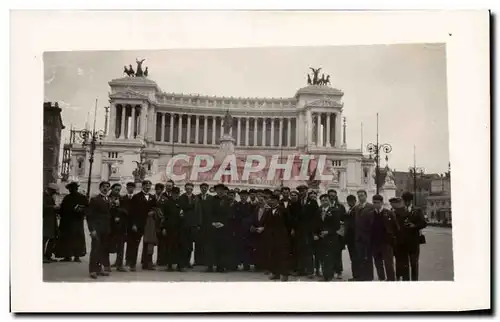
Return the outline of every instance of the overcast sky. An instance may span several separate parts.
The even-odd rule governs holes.
[[[149,78],[155,81],[163,91],[169,92],[241,97],[293,97],[298,89],[306,85],[306,74],[310,67],[321,67],[323,72],[330,75],[332,86],[344,90],[344,115],[347,119],[347,144],[349,148],[361,148],[361,123],[363,123],[363,140],[365,145],[376,140],[376,113],[379,112],[379,134],[381,143],[390,143],[394,148],[389,157],[389,166],[399,171],[406,171],[413,162],[413,144],[417,151],[417,166],[424,167],[427,173],[436,172],[441,173],[447,170],[449,159],[449,145],[445,46],[437,44],[414,44],[408,45],[391,45],[269,48],[190,50],[53,52],[44,54],[45,101],[58,101],[63,109],[62,117],[66,129],[63,137],[69,137],[69,127],[84,128],[89,112],[92,125],[95,99],[98,98],[97,127],[104,128],[104,106],[108,105],[109,80],[123,76],[123,66],[131,64],[136,68],[135,57],[147,59],[143,65],[149,67]]]

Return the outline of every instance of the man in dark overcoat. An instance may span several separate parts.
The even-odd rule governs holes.
[[[192,268],[192,265],[190,261],[193,250],[193,245],[195,237],[199,224],[199,220],[197,211],[197,198],[193,193],[194,185],[189,182],[185,184],[185,193],[180,196],[179,201],[184,214],[183,222],[184,224],[181,235],[182,239],[181,248],[182,246],[182,267],[188,268]]]
[[[84,229],[84,220],[85,210],[88,205],[88,201],[85,195],[78,192],[79,184],[76,182],[71,182],[65,186],[69,190],[69,194],[64,197],[61,204],[60,214],[59,233],[56,249],[56,257],[63,258],[63,261],[68,262],[73,259],[76,262],[81,262],[80,257],[86,256],[86,245]]]
[[[241,225],[237,234],[238,239],[237,241],[238,247],[237,251],[240,259],[240,261],[243,265],[243,271],[250,271],[250,265],[254,264],[253,261],[253,244],[251,240],[251,236],[250,229],[252,223],[253,215],[253,207],[248,201],[249,194],[247,190],[240,190],[240,200],[237,205],[237,210],[236,212],[240,218],[240,225]]]
[[[155,204],[154,196],[150,192],[152,184],[150,180],[144,180],[142,183],[142,190],[133,196],[131,203],[132,212],[129,215],[129,228],[127,232],[127,253],[126,257],[127,266],[129,266],[131,271],[135,271],[137,262],[139,244],[143,236],[147,217],[150,211],[154,210]],[[141,262],[142,264],[142,268],[148,270],[155,270],[152,261],[152,254],[148,250],[149,245],[144,242],[143,245]]]
[[[109,182],[104,181],[99,184],[100,193],[91,199],[86,213],[87,222],[91,237],[91,249],[89,261],[89,272],[91,278],[96,279],[98,275],[105,276],[109,276],[110,266],[109,256],[110,252],[110,230],[111,216],[110,212],[111,206],[109,199],[107,195],[110,188]]]
[[[208,234],[209,234],[209,242],[207,246],[206,260],[207,260],[208,271],[212,270],[215,265],[217,272],[226,272],[227,268],[227,243],[229,239],[228,222],[230,208],[228,199],[226,193],[226,188],[224,184],[218,184],[214,187],[217,195],[212,200],[212,210],[210,211],[210,215],[207,221],[210,226]]]
[[[355,281],[360,279],[359,270],[359,259],[356,252],[356,237],[355,239],[356,228],[355,224],[356,222],[355,218],[356,214],[356,196],[352,195],[348,195],[346,199],[349,208],[342,220],[344,227],[344,241],[347,247],[351,264],[352,277],[349,281]]]
[[[116,267],[117,271],[122,272],[128,271],[123,267],[123,252],[124,244],[126,236],[127,222],[127,214],[126,210],[122,207],[121,202],[122,198],[120,194],[122,187],[120,183],[116,183],[111,186],[111,191],[109,195],[109,199],[111,206],[110,212],[111,218],[110,250],[110,253],[116,253],[117,255],[115,265],[112,266]]]
[[[198,217],[199,227],[198,231],[195,236],[195,265],[205,265],[205,246],[208,242],[208,233],[210,229],[211,225],[207,220],[210,216],[210,212],[212,211],[212,200],[213,196],[208,193],[209,187],[208,183],[202,183],[200,187],[201,194],[197,195],[197,201],[196,203],[197,207],[196,212]]]
[[[264,218],[263,232],[262,233],[267,245],[269,254],[269,269],[271,273],[270,280],[277,280],[288,281],[291,268],[290,263],[290,235],[292,228],[289,212],[279,205],[279,197],[277,194],[273,194],[268,201],[270,207],[266,209],[266,214]]]
[[[373,213],[372,231],[371,242],[372,254],[379,281],[395,281],[394,253],[394,249],[396,241],[396,234],[398,233],[399,227],[395,216],[393,212],[387,209],[383,208],[383,197],[380,195],[375,195],[371,198],[374,206]]]
[[[317,252],[322,270],[323,278],[326,281],[331,281],[334,277],[338,278],[340,269],[339,256],[338,254],[341,253],[341,237],[337,233],[340,228],[340,221],[342,213],[332,205],[328,195],[324,193],[320,198],[321,205],[320,210],[320,216],[318,217],[315,235],[318,237],[317,245],[318,249]]]
[[[180,189],[177,187],[173,187],[170,191],[170,197],[163,205],[162,212],[164,217],[161,225],[162,237],[164,241],[165,249],[165,263],[167,266],[166,271],[173,271],[173,266],[177,265],[177,271],[183,271],[185,263],[185,256],[183,252],[182,237],[183,239],[182,233],[185,228],[184,217],[184,212],[180,200]]]
[[[373,281],[373,265],[371,241],[372,233],[373,211],[373,205],[367,202],[367,194],[365,190],[358,190],[357,195],[359,202],[355,210],[355,234],[356,252],[358,257],[359,271],[359,281]]]
[[[400,228],[397,236],[396,257],[397,265],[400,269],[403,281],[418,281],[419,275],[419,263],[420,245],[422,241],[421,232],[427,225],[423,212],[421,209],[413,205],[413,194],[409,192],[405,192],[402,196],[404,204],[404,208],[396,209],[396,217]]]
[[[307,276],[311,279],[314,278],[314,232],[315,224],[319,215],[319,206],[317,200],[316,194],[313,190],[307,194],[307,198],[303,199],[304,192],[304,188],[307,192],[307,186],[299,186],[298,188],[301,205],[301,209],[297,218],[296,218],[294,230],[297,247],[296,245],[298,260],[298,276]]]
[[[51,241],[56,237],[57,225],[57,215],[59,211],[60,207],[55,203],[54,197],[58,192],[58,188],[57,184],[50,182],[43,193],[43,238],[42,245],[43,263],[49,263],[53,262],[52,256],[53,250],[51,246]]]
[[[124,266],[124,257],[125,245],[127,242],[127,232],[130,227],[129,217],[132,212],[132,199],[134,195],[136,186],[134,182],[128,182],[126,185],[126,194],[120,197],[120,207],[122,211],[121,228],[122,226],[122,235],[120,240],[124,243],[117,245],[116,256],[115,263],[111,266],[116,268],[120,271],[128,271]]]

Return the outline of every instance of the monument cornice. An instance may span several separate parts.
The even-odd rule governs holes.
[[[223,116],[228,109],[234,117],[252,117],[267,116],[277,118],[282,117],[296,117],[300,112],[295,108],[269,109],[262,109],[252,108],[245,110],[238,108],[210,107],[191,106],[179,105],[161,105],[155,104],[156,112],[170,113],[174,112],[179,114],[200,115],[210,115]]]

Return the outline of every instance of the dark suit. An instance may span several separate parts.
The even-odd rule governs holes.
[[[119,246],[119,248],[117,251],[116,264],[117,268],[123,266],[124,254],[125,249],[125,245],[128,239],[128,232],[131,228],[129,217],[132,213],[132,201],[133,195],[125,194],[120,199],[120,208],[124,211],[125,218],[123,246]],[[127,248],[129,247],[127,243]]]
[[[89,273],[100,273],[103,265],[106,270],[110,267],[109,257],[110,247],[111,215],[110,213],[111,205],[108,197],[100,194],[92,198],[91,198],[87,212],[87,219],[88,227],[91,232],[95,231],[96,235],[92,237],[91,248],[89,263]]]
[[[117,253],[116,264],[117,267],[121,267],[123,264],[123,257],[124,245],[126,236],[127,222],[127,213],[125,209],[121,206],[121,201],[122,197],[118,196],[117,197],[111,196],[109,198],[111,205],[110,213],[111,215],[111,224],[110,247],[110,253]]]
[[[352,278],[356,280],[359,279],[359,256],[357,256],[356,249],[355,244],[356,246],[355,231],[355,221],[356,211],[355,206],[348,210],[343,219],[344,226],[345,232],[344,237],[344,241],[347,246],[348,251],[351,263]]]
[[[252,218],[250,226],[251,231],[250,238],[253,249],[253,256],[252,256],[256,271],[265,270],[269,269],[269,254],[267,244],[263,234],[256,231],[256,229],[264,227],[265,218],[268,213],[265,207],[255,206],[251,206],[253,210]]]
[[[213,196],[207,194],[204,196],[200,194],[196,196],[197,200],[196,206],[197,206],[196,212],[198,217],[199,226],[199,230],[195,237],[195,264],[200,265],[205,265],[205,249],[208,242],[209,230],[211,226],[208,222],[212,209],[212,202]]]
[[[297,268],[300,275],[307,274],[305,275],[310,275],[314,273],[314,242],[315,224],[319,215],[319,206],[317,200],[307,200],[306,204],[301,204],[300,210],[296,219],[294,228],[297,254]]]
[[[135,267],[137,263],[138,250],[140,242],[144,234],[144,230],[148,213],[151,210],[155,207],[155,201],[153,195],[148,193],[148,200],[143,190],[132,197],[131,204],[131,212],[129,215],[129,227],[127,239],[127,248],[126,261],[128,266]],[[152,255],[147,250],[148,244],[143,243],[142,257],[141,261],[144,267],[148,265],[152,265]],[[133,232],[134,225],[137,229],[137,231]]]
[[[359,280],[364,281],[373,281],[373,264],[371,244],[373,213],[373,204],[367,203],[364,205],[358,205],[354,208],[356,212],[355,217],[355,234],[356,252],[358,257],[359,271]]]
[[[290,232],[292,228],[289,213],[285,208],[279,206],[273,209],[271,208],[266,208],[263,223],[264,231],[262,232],[263,236],[262,236],[266,241],[267,250],[269,253],[269,269],[274,276],[288,276],[291,270],[290,261]]]
[[[225,270],[227,267],[227,244],[229,240],[228,219],[229,219],[230,211],[229,203],[227,197],[214,196],[212,200],[212,207],[207,221],[208,231],[208,237],[209,241],[206,246],[206,258],[205,258],[207,266],[211,267],[216,266],[220,270]],[[219,228],[214,227],[212,224],[217,222],[218,222],[224,225]]]
[[[236,235],[237,239],[237,250],[239,262],[243,263],[244,267],[248,268],[253,262],[253,251],[254,249],[251,236],[250,227],[251,227],[254,213],[254,207],[250,203],[246,202],[238,202],[237,207],[236,213],[238,216],[238,222],[240,226],[237,229]]]
[[[386,209],[382,209],[378,211],[374,209],[373,217],[371,243],[372,253],[379,281],[387,280],[391,281],[395,281],[394,258],[394,250],[397,230],[398,232],[398,225],[394,213]]]
[[[161,266],[166,265],[166,250],[165,239],[161,232],[161,229],[158,229],[157,238],[157,260],[156,265]],[[159,196],[154,194],[155,202],[155,207],[161,214],[160,222],[159,223],[161,228],[165,215],[163,211],[164,209],[164,205],[171,197],[163,193]]]
[[[401,277],[405,281],[410,281],[410,276],[412,281],[417,281],[419,274],[418,268],[419,264],[420,240],[420,230],[427,226],[422,210],[419,208],[413,207],[409,212],[405,208],[397,209],[395,211],[397,221],[399,225],[399,233],[397,234],[396,255],[396,267],[398,278]],[[415,227],[409,227],[410,222]],[[411,275],[410,274],[410,266],[411,268]]]
[[[177,200],[169,199],[162,205],[162,212],[164,216],[164,220],[162,222],[161,229],[166,231],[166,235],[161,237],[165,246],[165,264],[170,267],[175,264],[177,264],[179,269],[184,267],[185,261],[182,251],[182,245],[181,241],[182,235],[182,230],[184,226],[184,214],[181,215],[182,208],[178,198]]]
[[[199,215],[197,211],[197,200],[196,196],[192,193],[189,197],[187,194],[184,194],[179,197],[179,202],[184,213],[183,216],[184,217],[181,237],[182,237],[181,251],[183,255],[183,267],[189,266],[195,237],[199,224]]]
[[[341,212],[335,207],[331,206],[327,208],[320,208],[320,215],[317,219],[315,234],[320,237],[317,243],[318,248],[317,251],[318,257],[325,280],[332,280],[334,273],[340,273],[341,267],[340,269],[341,258],[339,259],[341,252],[341,237],[337,233],[340,227]],[[321,232],[326,232],[325,236],[321,237]]]

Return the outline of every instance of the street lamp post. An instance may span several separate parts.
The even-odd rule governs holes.
[[[96,99],[94,119],[93,130],[89,130],[85,129],[77,132],[83,141],[82,146],[89,146],[89,170],[87,186],[87,190],[86,194],[87,198],[90,198],[91,179],[92,171],[92,167],[94,160],[94,155],[97,144],[102,144],[102,141],[105,135],[104,131],[95,129],[96,123],[97,99]]]
[[[376,118],[377,129],[376,136],[376,144],[370,143],[367,145],[367,149],[370,154],[370,157],[373,157],[376,163],[375,173],[376,189],[376,194],[379,194],[380,190],[380,179],[379,181],[380,173],[380,157],[381,153],[389,154],[392,150],[392,146],[387,143],[379,143],[379,139],[378,118],[378,112]]]
[[[409,172],[411,177],[412,177],[413,183],[414,203],[416,207],[417,205],[417,177],[419,176],[423,176],[425,172],[425,169],[421,167],[417,167],[416,164],[416,155],[415,151],[416,149],[414,145],[414,161],[413,166],[409,168]]]

